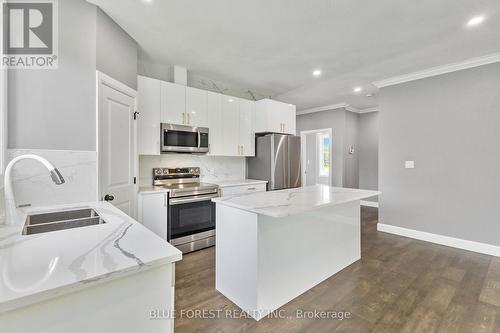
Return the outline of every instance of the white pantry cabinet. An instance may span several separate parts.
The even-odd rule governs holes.
[[[254,128],[255,120],[255,109],[254,102],[252,101],[210,92],[208,94],[208,112],[210,155],[227,156],[255,156],[255,132]]]
[[[138,110],[140,113],[138,119],[138,154],[143,155],[160,155],[160,142],[161,102],[160,93],[162,81],[141,76],[138,76]]]
[[[207,111],[209,134],[209,155],[224,155],[224,146],[222,134],[222,99],[223,95],[218,93],[211,92],[207,92]]]
[[[295,134],[296,112],[296,107],[293,105],[276,101],[269,99],[263,99],[256,102],[256,119],[255,132],[259,133],[263,132],[267,132],[291,134]]]
[[[176,84],[168,82],[161,81],[161,123],[168,123],[184,125],[188,125],[188,117],[186,114],[186,86]]]
[[[255,102],[248,100],[243,99],[239,99],[239,135],[240,155],[247,156],[255,156]]]
[[[186,119],[187,125],[201,127],[207,127],[207,98],[208,92],[205,90],[198,89],[190,87],[186,87]]]
[[[167,232],[168,212],[167,210],[168,200],[166,191],[159,191],[157,192],[149,192],[139,193],[138,200],[138,221],[150,230],[165,240],[167,239]]]
[[[234,97],[228,96],[222,96],[222,117],[221,126],[220,130],[222,131],[222,154],[226,156],[240,156],[241,154],[240,146],[239,141],[239,110],[238,99]]]

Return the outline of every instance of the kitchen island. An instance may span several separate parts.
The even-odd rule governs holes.
[[[105,332],[173,332],[173,318],[166,313],[173,310],[174,292],[174,263],[182,259],[182,253],[117,208],[106,202],[91,202],[69,205],[29,208],[20,213],[19,220],[12,225],[0,225],[0,331],[12,333]],[[105,223],[83,227],[39,233],[25,234],[26,215],[63,211],[81,210],[93,209]]]
[[[216,289],[227,297],[256,320],[261,319],[288,302],[349,265],[360,259],[360,200],[379,195],[380,192],[317,185],[312,186],[238,196],[212,199],[217,205],[216,228],[217,232],[216,247]]]

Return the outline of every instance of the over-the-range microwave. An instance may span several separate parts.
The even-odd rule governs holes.
[[[209,129],[204,127],[196,127],[162,123],[161,126],[161,153],[207,153],[209,150]]]

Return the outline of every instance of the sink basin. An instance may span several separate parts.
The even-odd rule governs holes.
[[[26,222],[22,234],[27,235],[49,232],[74,228],[84,227],[106,223],[99,215],[96,211],[91,208],[86,208],[82,209],[78,209],[37,214],[27,215]]]

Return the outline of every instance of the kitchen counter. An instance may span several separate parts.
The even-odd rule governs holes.
[[[130,275],[181,260],[182,256],[181,252],[128,216],[107,202],[89,202],[76,204],[33,208],[24,210],[19,222],[13,226],[0,225],[0,271],[2,275],[0,282],[0,313],[19,308],[100,284],[115,279]],[[105,220],[105,224],[30,235],[21,235],[23,228],[26,214],[32,212],[43,212],[83,207],[93,208]]]
[[[159,193],[166,193],[170,191],[169,189],[162,186],[140,186],[139,189],[138,193],[140,194]]]
[[[206,181],[209,183],[215,184],[222,188],[225,187],[229,187],[242,186],[260,184],[267,184],[267,181],[263,180],[245,179],[239,180],[216,180]]]
[[[259,320],[361,258],[360,199],[377,196],[380,192],[317,185],[313,186],[266,192],[259,192],[242,196],[231,196],[213,199],[216,203],[217,215],[216,261],[216,289],[255,319]]]
[[[336,205],[349,202],[363,199],[379,195],[380,191],[373,191],[334,187],[323,185],[317,185],[274,191],[253,193],[243,196],[233,196],[211,199],[218,204],[240,209],[251,212],[275,218],[283,217],[293,215],[323,207]]]

